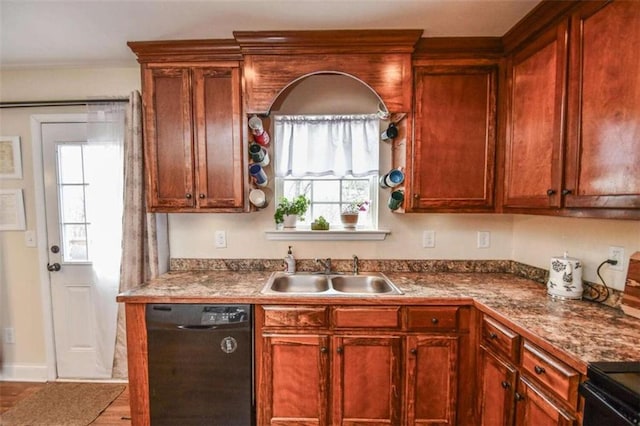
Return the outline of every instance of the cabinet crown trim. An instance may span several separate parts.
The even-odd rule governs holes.
[[[205,62],[215,60],[229,60],[242,61],[242,56],[239,45],[232,39],[201,39],[197,40],[174,40],[152,41],[131,41],[127,43],[130,49],[136,54],[138,62],[142,64],[150,62],[163,63],[180,61],[197,62]]]
[[[316,53],[344,54],[351,53],[412,53],[423,32],[423,30],[314,30],[312,31],[234,31],[233,34],[243,54],[269,54]]]

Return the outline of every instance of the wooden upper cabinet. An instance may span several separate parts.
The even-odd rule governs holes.
[[[143,73],[143,94],[145,125],[145,141],[144,146],[147,176],[147,193],[149,208],[181,208],[194,206],[193,164],[194,160],[192,136],[190,73],[187,68],[146,68]]]
[[[142,70],[142,91],[144,119],[144,143],[148,209],[152,211],[177,212],[231,212],[248,211],[248,202],[244,196],[246,150],[243,143],[244,125],[242,110],[241,54],[238,45],[232,40],[183,40],[179,41],[129,42],[129,46],[136,54]]]
[[[570,81],[568,127],[568,146],[566,168],[566,187],[572,192],[565,198],[566,207],[578,207],[636,209],[640,208],[640,80],[638,76],[640,72],[640,1],[615,1],[610,3],[598,2],[588,2],[572,15],[570,44],[572,49],[569,76]]]
[[[411,170],[408,207],[407,211],[492,211],[494,202],[494,179],[495,165],[497,65],[477,66],[469,65],[416,66],[414,75],[415,93],[414,97],[415,129],[414,140],[407,155]]]
[[[194,95],[196,131],[196,154],[197,162],[196,173],[198,198],[197,203],[200,208],[214,208],[243,209],[243,166],[241,102],[240,87],[240,68],[194,68]]]
[[[541,208],[561,206],[562,186],[563,134],[566,86],[566,64],[568,28],[565,22],[548,31],[510,58],[508,62],[508,83],[509,91],[505,167],[504,199],[503,205],[509,207],[518,207]]]
[[[375,91],[390,111],[408,113],[411,109],[412,82],[411,55],[421,35],[423,30],[335,30],[331,31],[237,31],[233,33],[243,55],[245,86],[245,109],[247,113],[268,113],[274,101],[286,87],[309,75],[321,73],[346,74],[361,81]]]

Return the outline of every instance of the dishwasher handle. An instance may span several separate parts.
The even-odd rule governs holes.
[[[214,325],[178,325],[176,326],[178,329],[185,330],[210,330],[218,328],[218,326]]]

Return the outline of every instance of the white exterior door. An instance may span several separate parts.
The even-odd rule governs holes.
[[[118,281],[103,275],[95,264],[105,264],[105,251],[99,248],[107,248],[106,263],[116,262],[119,270],[120,247],[96,243],[96,233],[120,232],[116,229],[97,229],[96,209],[104,209],[104,205],[95,207],[97,190],[108,197],[109,190],[103,188],[91,178],[99,171],[102,175],[111,171],[115,177],[122,171],[122,164],[110,164],[110,156],[87,144],[87,123],[49,123],[43,122],[41,126],[48,260],[57,374],[58,378],[110,378],[115,340],[117,305],[115,299],[118,292]],[[121,218],[123,212],[115,207],[109,213]]]

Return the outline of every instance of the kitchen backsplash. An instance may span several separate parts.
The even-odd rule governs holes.
[[[507,273],[526,278],[546,286],[549,271],[544,269],[509,260],[438,260],[358,259],[359,271],[396,272],[451,273]],[[224,259],[202,258],[171,258],[170,263],[170,271],[204,270],[233,271],[279,271],[284,270],[284,259]],[[314,259],[296,259],[296,267],[299,272],[313,272],[321,269]],[[332,259],[332,270],[347,273],[352,271],[353,265],[353,259]],[[614,289],[609,289],[609,296],[603,303],[609,306],[620,308],[622,292]],[[602,293],[603,288],[601,284],[585,281],[585,296],[593,296],[597,290]]]

